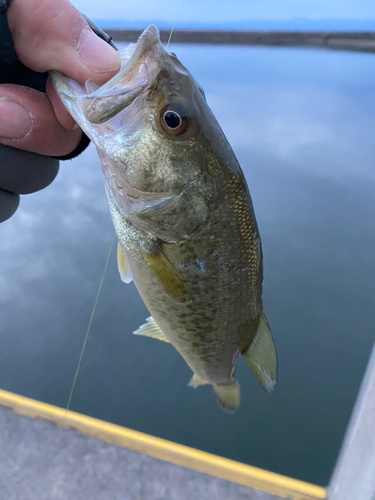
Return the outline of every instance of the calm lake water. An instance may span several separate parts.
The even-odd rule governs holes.
[[[188,388],[191,371],[173,347],[155,340],[131,335],[149,315],[133,284],[124,285],[117,274],[116,251],[112,253],[71,406],[73,410],[269,470],[323,485],[329,480],[374,339],[375,251],[375,74],[374,55],[277,48],[178,46],[171,47],[206,90],[207,98],[238,157],[249,183],[264,248],[264,308],[272,328],[279,355],[279,381],[273,394],[265,394],[242,359],[236,372],[242,389],[242,405],[234,415],[224,413],[216,403],[210,387]],[[57,180],[42,192],[23,197],[18,213],[0,228],[0,387],[62,407],[66,406],[85,333],[113,234],[100,166],[93,146],[74,161],[63,163]]]

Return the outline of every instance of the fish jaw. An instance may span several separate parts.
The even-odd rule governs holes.
[[[121,64],[119,72],[106,83],[102,85],[92,80],[87,80],[84,85],[79,83],[57,71],[51,71],[50,75],[54,88],[72,116],[86,134],[97,147],[109,139],[111,135],[119,131],[120,120],[111,120],[134,101],[150,83],[154,77],[157,70],[166,53],[159,39],[159,30],[151,24],[142,34],[136,44],[131,44],[119,53]],[[131,117],[122,115],[120,121],[132,122]]]

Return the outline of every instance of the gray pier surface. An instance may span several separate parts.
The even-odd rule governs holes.
[[[0,407],[0,499],[5,500],[189,500],[225,500],[229,499],[244,500],[276,500],[280,498],[164,461],[82,435],[73,430],[60,428],[52,423],[19,415],[7,408]]]
[[[335,50],[344,50],[364,52],[375,52],[375,32],[352,32],[346,31],[340,32],[336,32],[270,31],[213,31],[181,30],[177,29],[173,32],[172,43],[206,44],[214,44],[260,46],[293,47],[307,47],[328,49]],[[116,42],[135,42],[141,33],[141,30],[133,29],[121,30],[102,28]],[[170,35],[170,30],[160,30],[160,37],[163,42],[167,42]]]

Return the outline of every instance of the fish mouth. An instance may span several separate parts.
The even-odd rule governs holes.
[[[143,31],[136,44],[132,44],[118,52],[121,62],[121,67],[118,73],[103,85],[93,80],[87,80],[83,85],[57,71],[49,71],[52,81],[56,91],[68,110],[75,120],[94,143],[98,146],[100,136],[104,133],[108,133],[113,127],[107,127],[107,122],[126,108],[153,82],[159,69],[161,61],[165,60],[167,55],[160,41],[158,28],[151,24]],[[104,123],[105,130],[100,126]]]
[[[132,44],[124,50],[119,52],[122,64],[119,72],[105,84],[94,91],[84,96],[82,100],[82,109],[86,119],[91,123],[96,124],[101,124],[107,121],[119,113],[128,106],[149,86],[150,82],[154,77],[159,67],[161,57],[165,52],[160,40],[160,34],[158,29],[155,25],[150,25],[143,31],[136,44]],[[86,82],[86,88],[90,86],[90,82]]]

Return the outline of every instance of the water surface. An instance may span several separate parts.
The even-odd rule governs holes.
[[[329,479],[372,346],[374,325],[375,267],[375,69],[373,55],[278,48],[174,46],[174,50],[206,91],[207,98],[238,157],[249,183],[262,238],[264,254],[264,306],[279,351],[279,381],[273,394],[264,393],[242,359],[237,371],[242,393],[241,407],[233,416],[220,411],[209,387],[189,388],[190,370],[172,346],[130,334],[149,316],[133,284],[124,285],[118,276],[115,253],[112,254],[70,409],[282,474],[324,485]],[[66,406],[78,359],[113,233],[103,186],[103,176],[93,147],[73,161],[63,163],[57,180],[43,192],[23,197],[17,214],[0,228],[0,387],[62,407]]]

